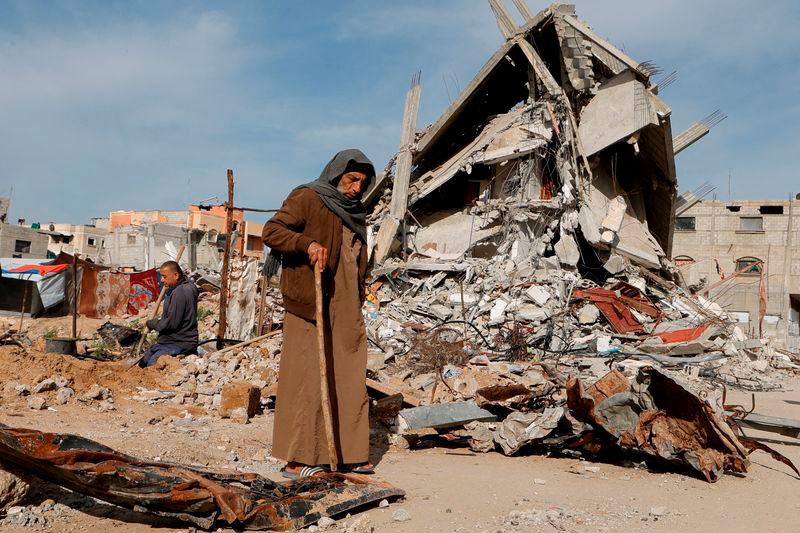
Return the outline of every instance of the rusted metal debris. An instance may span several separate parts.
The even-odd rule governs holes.
[[[674,464],[688,466],[701,473],[708,482],[715,482],[726,470],[742,473],[746,472],[749,465],[748,452],[722,417],[716,414],[711,405],[662,372],[651,366],[640,369],[632,384],[620,372],[611,372],[587,389],[575,376],[567,384],[568,406],[576,418],[602,431],[594,435],[594,443],[601,449],[612,446],[662,459]]]
[[[364,475],[334,473],[282,483],[274,482],[257,474],[226,471],[212,471],[179,464],[143,461],[116,451],[99,443],[76,435],[41,432],[33,429],[13,428],[0,424],[0,464],[2,468],[35,476],[73,491],[139,512],[178,519],[209,530],[218,521],[232,527],[253,530],[284,530],[307,527],[325,516],[335,515],[384,499],[404,496],[404,491]]]
[[[626,296],[621,296],[612,290],[599,288],[581,290],[575,290],[573,296],[577,299],[585,299],[591,301],[600,311],[617,333],[641,333],[645,331],[642,325],[631,312],[631,307],[650,316],[659,317],[659,311],[650,303]]]

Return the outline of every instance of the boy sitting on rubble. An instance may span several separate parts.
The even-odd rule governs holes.
[[[194,352],[197,348],[199,340],[197,321],[198,290],[195,284],[185,276],[177,262],[173,261],[167,261],[161,265],[159,271],[162,281],[167,288],[164,299],[162,318],[149,320],[145,323],[149,329],[159,332],[157,342],[151,346],[141,361],[139,366],[153,366],[161,356],[166,355],[174,356]]]

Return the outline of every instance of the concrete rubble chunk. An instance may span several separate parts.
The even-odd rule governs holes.
[[[49,378],[44,380],[35,385],[32,392],[35,394],[37,394],[54,390],[58,387],[57,386],[54,380]]]
[[[14,474],[0,469],[0,513],[8,513],[10,508],[17,506],[24,501],[30,490],[30,485],[25,481]]]
[[[228,412],[228,417],[234,422],[240,424],[247,424],[250,418],[248,415],[247,409],[243,407],[237,407]]]
[[[45,398],[41,396],[32,396],[27,399],[27,404],[30,409],[35,410],[42,410],[46,408],[47,404]]]
[[[497,321],[501,319],[504,315],[509,303],[505,300],[501,298],[495,301],[490,311],[490,320]]]
[[[554,248],[559,261],[563,265],[569,266],[573,267],[577,265],[580,260],[580,251],[573,235],[568,233],[562,232],[560,240],[556,244]]]
[[[590,324],[594,323],[598,320],[600,313],[599,309],[593,304],[587,303],[582,306],[578,312],[578,319],[580,324]]]
[[[222,387],[221,396],[221,402],[219,408],[219,414],[224,418],[232,417],[233,411],[238,408],[243,409],[248,419],[254,417],[259,408],[261,394],[258,388],[246,382],[234,382],[226,384]]]
[[[625,200],[622,196],[616,196],[608,204],[606,215],[601,224],[603,228],[615,233],[619,232],[622,227],[623,220],[627,207]]]
[[[56,375],[52,378],[57,388],[63,388],[68,387],[73,384],[73,380],[71,377],[60,375]]]
[[[336,523],[337,522],[329,517],[321,517],[317,523],[317,527],[318,526],[320,530],[325,530],[332,527],[336,524]]]
[[[625,259],[621,256],[617,254],[611,254],[609,258],[602,266],[610,273],[615,275],[621,273],[625,269],[626,263]]]
[[[81,401],[106,400],[110,395],[110,390],[97,384],[93,384],[87,391],[80,396]]]
[[[542,306],[550,299],[550,293],[543,287],[538,285],[534,285],[529,288],[526,291],[527,296],[533,300],[537,305]]]
[[[57,390],[56,395],[56,402],[61,405],[68,403],[70,399],[74,397],[75,393],[73,389],[69,387],[62,387]]]

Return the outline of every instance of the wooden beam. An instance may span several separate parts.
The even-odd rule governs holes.
[[[499,28],[503,37],[507,40],[513,37],[519,29],[510,14],[501,0],[489,0],[490,7],[494,13]]]
[[[224,348],[212,353],[213,354],[221,355],[227,353],[236,351],[245,347],[262,341],[275,336],[282,332],[282,330],[276,330],[251,339]]]
[[[227,310],[229,283],[229,277],[230,259],[232,243],[232,236],[234,197],[234,180],[232,168],[227,170],[228,201],[226,205],[226,237],[221,277],[220,297],[219,304],[219,322],[217,335],[219,339],[224,339],[227,325]],[[216,342],[220,343],[223,341],[219,340]]]
[[[416,125],[421,93],[420,76],[419,71],[412,79],[412,83],[406,97],[401,134],[400,149],[397,158],[396,167],[391,199],[389,216],[385,218],[378,231],[374,256],[376,264],[383,262],[388,256],[393,241],[401,222],[405,217],[408,205],[408,194],[413,156],[412,147],[416,130]]]
[[[264,309],[266,298],[266,294],[268,287],[268,278],[266,275],[262,275],[259,281],[260,290],[260,294],[258,310],[258,318],[257,322],[256,335],[260,337],[263,333],[264,315]]]
[[[534,17],[533,13],[532,13],[524,0],[512,0],[517,9],[520,13],[526,22],[530,20]]]
[[[385,218],[381,224],[376,235],[374,252],[375,264],[383,262],[388,256],[391,246],[400,224],[400,221],[390,215]]]

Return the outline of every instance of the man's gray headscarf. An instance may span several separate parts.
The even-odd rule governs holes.
[[[317,192],[325,205],[341,219],[343,223],[366,243],[366,210],[361,200],[350,200],[337,189],[338,182],[342,175],[348,172],[358,171],[367,174],[367,179],[361,190],[366,191],[375,176],[374,165],[363,152],[357,149],[346,149],[337,153],[325,167],[317,180],[302,185],[296,188],[309,188]],[[269,277],[276,274],[280,263],[280,254],[272,249],[266,260],[263,272],[265,276]]]
[[[297,188],[309,188],[317,192],[325,205],[340,218],[347,227],[366,242],[366,210],[360,199],[350,200],[337,188],[338,182],[342,175],[348,172],[358,171],[367,175],[367,179],[361,190],[366,191],[375,175],[374,167],[372,163],[363,152],[357,149],[348,149],[338,152],[325,167],[317,180],[302,185]]]

